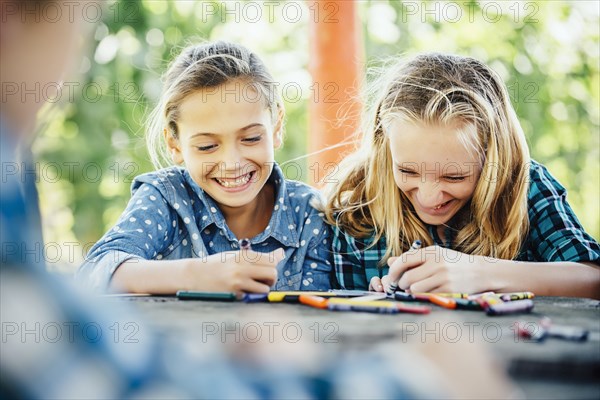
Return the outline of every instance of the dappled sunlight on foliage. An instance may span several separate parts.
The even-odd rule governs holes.
[[[244,3],[226,2],[142,1],[138,2],[106,2],[101,20],[87,38],[82,62],[69,77],[55,106],[46,111],[46,123],[39,128],[44,130],[34,149],[40,160],[40,194],[45,223],[45,240],[63,246],[78,242],[77,249],[54,261],[57,269],[72,270],[82,259],[86,250],[114,223],[129,199],[129,186],[136,175],[153,169],[145,148],[144,127],[145,117],[156,102],[161,90],[160,77],[175,54],[188,43],[220,39],[239,42],[259,54],[278,82],[286,105],[285,145],[275,154],[278,162],[295,159],[299,167],[288,169],[290,177],[311,183],[310,169],[305,158],[308,132],[307,103],[319,100],[307,69],[309,59],[308,26],[316,16],[310,2],[283,2],[269,10],[257,2]],[[546,165],[568,190],[568,198],[584,226],[597,240],[600,236],[599,181],[600,142],[599,7],[597,2],[542,1],[538,2],[407,2],[378,0],[358,2],[365,49],[365,71],[383,64],[388,57],[425,51],[451,52],[475,57],[489,65],[505,79],[515,108],[524,128],[533,158]]]

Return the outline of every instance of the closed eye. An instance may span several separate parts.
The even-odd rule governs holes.
[[[208,151],[212,150],[218,146],[214,144],[213,145],[201,146],[195,146],[197,150],[205,152]]]
[[[414,171],[408,170],[402,168],[398,168],[399,172],[403,173],[404,174],[413,176],[418,174]]]
[[[445,179],[451,182],[459,182],[464,181],[466,177],[462,176],[448,176],[443,179]]]
[[[248,143],[254,143],[258,142],[262,139],[262,135],[258,135],[258,136],[251,137],[242,139],[243,142]]]

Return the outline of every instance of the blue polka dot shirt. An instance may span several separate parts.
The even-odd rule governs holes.
[[[137,258],[148,260],[166,260],[204,257],[222,252],[239,250],[238,240],[228,226],[217,204],[194,181],[186,169],[179,167],[171,167],[138,176],[132,184],[132,196],[127,207],[114,227],[107,232],[91,249],[77,275],[78,279],[98,291],[105,291],[115,270],[125,261]],[[269,252],[283,247],[286,256],[278,265],[278,279],[272,290],[326,290],[330,288],[333,259],[330,245],[331,235],[330,228],[322,221],[323,214],[311,205],[313,199],[318,200],[319,192],[303,183],[285,179],[279,166],[275,164],[269,180],[274,186],[276,195],[274,208],[268,225],[263,232],[250,239],[252,250],[260,252]]]

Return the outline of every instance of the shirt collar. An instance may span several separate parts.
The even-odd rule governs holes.
[[[278,241],[283,245],[289,247],[299,247],[300,245],[296,222],[293,216],[293,211],[288,194],[287,182],[278,164],[274,163],[273,169],[268,181],[274,185],[275,191],[275,199],[274,208],[270,219],[266,229],[255,237],[250,239],[252,244],[262,243],[270,237]],[[194,181],[188,171],[185,169],[183,174],[188,184],[204,206],[206,218],[200,217],[197,219],[199,228],[203,230],[213,224],[224,231],[228,239],[232,241],[236,240],[230,230],[226,228],[226,221],[220,209],[214,200],[200,188],[198,184]]]

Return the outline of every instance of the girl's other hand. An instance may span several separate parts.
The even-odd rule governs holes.
[[[368,291],[382,292],[384,291],[384,287],[382,281],[383,280],[376,276],[371,279],[369,285]],[[382,278],[388,278],[387,274]]]

